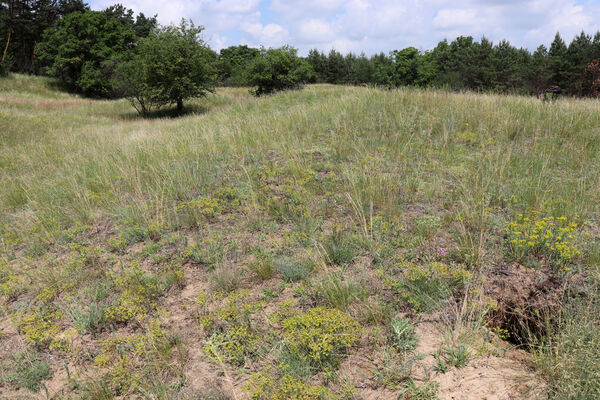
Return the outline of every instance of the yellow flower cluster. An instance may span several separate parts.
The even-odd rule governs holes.
[[[133,262],[130,270],[116,277],[115,280],[116,286],[121,289],[121,294],[119,299],[116,304],[108,308],[105,312],[105,318],[109,321],[124,323],[134,318],[144,316],[149,310],[155,306],[156,300],[160,292],[157,280],[152,276],[144,274],[137,262]]]
[[[23,287],[24,279],[16,274],[11,266],[5,258],[0,257],[0,296],[7,296],[10,298],[15,298]]]
[[[211,337],[205,342],[204,349],[208,355],[218,361],[223,361],[237,365],[243,365],[247,357],[255,354],[260,338],[251,325],[251,315],[263,309],[262,302],[253,302],[247,300],[248,291],[242,290],[233,293],[225,298],[224,305],[211,312],[207,311],[209,299],[207,295],[200,295],[197,300],[197,304],[203,308],[204,313],[199,316],[200,323],[206,330]]]
[[[548,217],[540,218],[539,213],[535,212],[528,216],[519,214],[515,220],[508,223],[505,229],[505,238],[510,255],[516,259],[522,259],[529,255],[547,258],[553,265],[564,266],[570,264],[582,253],[575,242],[576,234],[580,227],[573,219],[565,216],[559,217]]]
[[[22,334],[39,349],[45,349],[47,348],[61,350],[68,350],[68,345],[64,339],[59,337],[62,331],[60,326],[55,322],[60,320],[61,314],[48,308],[44,308],[37,311],[23,315],[13,314],[13,319],[16,319],[16,324],[21,334]]]
[[[252,400],[342,400],[352,398],[352,391],[349,387],[339,392],[335,393],[331,390],[321,385],[312,385],[305,383],[298,379],[286,374],[280,377],[273,374],[268,369],[254,374],[249,382],[244,388],[247,392]]]
[[[318,364],[336,362],[339,355],[343,354],[359,340],[361,331],[359,324],[351,317],[336,309],[330,309],[318,307],[310,310],[304,314],[294,316],[284,319],[281,323],[283,330],[284,338],[288,341],[291,353],[304,359],[308,359],[312,362]]]

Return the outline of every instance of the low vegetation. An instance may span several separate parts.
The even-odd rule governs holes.
[[[14,74],[0,81],[0,396],[74,399],[149,398],[173,399],[349,399],[393,397],[401,399],[450,398],[472,383],[487,391],[490,371],[511,367],[500,379],[512,395],[526,398],[587,399],[600,397],[598,277],[599,256],[600,104],[592,100],[563,99],[551,105],[528,97],[460,93],[410,88],[389,90],[309,84],[305,89],[256,98],[245,89],[223,88],[188,102],[190,112],[175,119],[167,115],[141,119],[125,100],[93,100],[57,91],[54,80]]]

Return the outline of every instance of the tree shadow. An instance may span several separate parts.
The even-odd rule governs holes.
[[[169,108],[156,110],[142,115],[134,111],[117,115],[118,118],[122,120],[134,120],[153,119],[178,118],[191,115],[201,115],[207,113],[210,108],[204,105],[192,104],[186,106],[182,111],[178,110],[175,108]]]

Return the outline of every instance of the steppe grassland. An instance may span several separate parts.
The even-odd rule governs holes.
[[[485,284],[490,270],[501,263],[517,263],[531,269],[547,269],[559,279],[581,273],[584,295],[572,296],[542,337],[528,343],[539,375],[549,382],[549,392],[558,398],[591,398],[598,396],[600,340],[596,290],[600,244],[598,240],[600,102],[565,99],[548,106],[532,98],[410,89],[393,90],[319,85],[262,99],[251,98],[246,89],[219,89],[216,94],[195,102],[186,116],[138,119],[126,101],[102,101],[79,98],[53,89],[51,80],[16,75],[0,82],[0,235],[0,284],[4,330],[0,340],[20,344],[22,353],[2,355],[1,390],[38,390],[61,374],[65,361],[70,367],[68,382],[53,389],[64,396],[182,396],[190,396],[189,353],[200,350],[202,360],[223,371],[231,385],[222,392],[245,393],[257,398],[288,398],[297,392],[314,399],[356,397],[351,378],[340,377],[339,368],[347,354],[367,354],[391,361],[370,377],[373,387],[435,397],[435,379],[431,376],[412,381],[411,363],[415,363],[414,327],[423,316],[448,307],[457,313],[447,323],[453,339],[438,353],[439,375],[481,353],[480,337],[511,335],[500,327],[484,327],[493,307],[487,305]],[[543,219],[567,220],[565,235],[557,230],[538,244],[534,224]],[[170,318],[181,312],[195,322],[188,330],[169,329]],[[522,246],[505,239],[517,231],[530,236]],[[322,306],[333,324],[323,324],[311,310]],[[313,337],[324,348],[297,338]],[[373,353],[378,345],[388,352],[385,357]],[[566,258],[555,248],[567,248]],[[31,365],[22,371],[15,365]]]

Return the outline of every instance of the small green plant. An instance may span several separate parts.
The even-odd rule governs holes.
[[[346,233],[336,227],[331,234],[326,237],[323,243],[323,248],[324,248],[328,263],[335,265],[343,265],[348,264],[353,261],[356,253],[354,245]]]
[[[423,355],[416,355],[400,354],[386,350],[383,356],[382,364],[374,371],[374,378],[378,385],[400,389],[404,388],[405,384],[411,380],[414,368],[425,356]]]
[[[450,347],[446,347],[442,349],[437,353],[436,357],[438,360],[438,365],[442,366],[443,370],[447,371],[447,367],[451,367],[462,368],[467,365],[471,358],[471,352],[468,347],[461,343],[455,348]]]
[[[312,269],[312,265],[310,265],[306,262],[302,262],[294,258],[288,257],[280,257],[275,260],[275,265],[278,271],[282,276],[283,280],[287,282],[295,282],[303,280],[308,276]]]
[[[184,260],[191,263],[208,266],[209,268],[213,268],[218,264],[224,261],[229,250],[227,243],[223,238],[217,235],[213,235],[206,238],[200,242],[187,247],[183,253]]]
[[[436,262],[423,265],[407,262],[402,262],[397,266],[401,272],[401,279],[391,279],[387,281],[388,285],[397,292],[402,299],[413,309],[418,312],[430,312],[444,305],[454,293],[465,288],[472,278],[472,273],[467,270],[462,265],[448,264],[440,263]]]
[[[414,232],[425,239],[431,239],[442,225],[440,218],[436,216],[427,215],[423,215],[415,219],[414,224]]]
[[[136,317],[143,317],[148,311],[156,306],[156,301],[161,293],[159,281],[155,275],[144,273],[137,262],[132,262],[129,267],[115,277],[115,285],[120,291],[120,295],[116,303],[106,309],[105,316],[108,321],[120,323],[124,323]]]
[[[110,250],[111,251],[120,254],[124,254],[127,246],[127,242],[124,238],[123,240],[122,234],[117,237],[110,237],[108,240],[108,246]]]
[[[36,393],[43,387],[43,382],[52,376],[52,372],[49,364],[45,361],[40,360],[37,353],[31,349],[24,352],[18,353],[14,355],[11,361],[7,381],[18,388],[25,388],[34,393]]]
[[[335,391],[321,385],[316,385],[305,382],[288,374],[274,373],[268,368],[253,375],[244,389],[252,400],[349,400],[353,398],[353,392],[351,388],[345,387]]]
[[[409,319],[401,318],[394,318],[391,323],[392,339],[393,347],[402,352],[409,352],[415,349],[417,345],[418,341],[413,324]]]
[[[260,248],[253,251],[255,258],[254,262],[250,263],[249,268],[252,272],[254,272],[260,280],[267,280],[273,277],[275,269],[273,255]]]
[[[343,355],[354,345],[359,341],[361,329],[357,322],[349,316],[336,309],[317,307],[310,310],[304,314],[294,316],[284,319],[281,323],[284,335],[291,354],[301,358],[308,359],[315,365],[329,364],[335,366]]]
[[[231,293],[226,297],[222,306],[202,316],[199,321],[209,336],[204,344],[204,349],[211,358],[218,362],[225,362],[235,365],[241,366],[250,358],[256,356],[261,337],[252,324],[251,316],[262,309],[262,304],[258,302],[250,302],[247,298],[248,291],[241,290]]]
[[[438,400],[438,390],[439,384],[435,382],[431,382],[429,381],[422,385],[417,385],[411,378],[408,383],[404,387],[402,392],[398,396],[398,400]]]
[[[320,281],[317,286],[317,294],[324,303],[328,305],[339,309],[345,311],[352,302],[357,300],[366,298],[367,293],[363,287],[351,280],[343,280],[339,274],[330,274]]]
[[[231,264],[226,264],[221,264],[214,270],[210,276],[211,285],[215,290],[220,291],[227,293],[232,292],[239,288],[242,283],[242,281],[239,268],[238,268]]]

